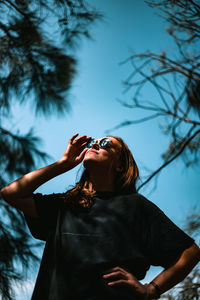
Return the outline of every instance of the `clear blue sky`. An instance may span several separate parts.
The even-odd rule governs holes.
[[[131,99],[131,93],[123,95],[122,80],[126,79],[131,69],[130,65],[120,65],[119,63],[126,59],[132,52],[143,52],[147,49],[158,52],[166,49],[173,52],[173,43],[165,32],[166,25],[162,19],[155,15],[155,11],[150,8],[141,0],[128,0],[124,1],[118,0],[90,0],[90,2],[103,12],[105,17],[103,22],[98,22],[93,28],[92,33],[94,41],[83,40],[81,47],[76,52],[79,58],[78,72],[70,92],[70,96],[72,107],[71,113],[63,118],[52,117],[48,119],[40,118],[35,119],[31,110],[26,105],[22,108],[15,107],[15,123],[24,133],[33,125],[35,129],[35,133],[43,139],[42,149],[52,156],[51,163],[60,158],[66,148],[68,139],[77,132],[98,138],[105,135],[105,131],[125,120],[139,119],[139,112],[121,106],[116,99]],[[200,203],[199,198],[200,193],[198,168],[185,170],[184,165],[180,160],[163,171],[158,180],[157,188],[153,193],[149,193],[151,188],[145,188],[142,193],[161,208],[175,223],[182,227],[184,218],[194,205]],[[159,166],[162,161],[160,155],[164,152],[168,142],[167,136],[163,136],[158,126],[158,121],[150,121],[145,123],[122,128],[112,132],[113,135],[121,136],[129,146],[143,174],[143,166],[153,169]],[[44,193],[60,192],[65,191],[68,186],[74,184],[79,167],[67,174],[61,175],[37,190]],[[19,292],[19,300],[29,300],[34,283],[29,283],[29,291],[26,295],[23,291]],[[147,282],[158,270],[152,269],[146,278]],[[36,275],[31,278],[34,282]]]

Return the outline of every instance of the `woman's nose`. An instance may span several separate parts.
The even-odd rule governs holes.
[[[97,139],[94,144],[93,142],[92,148],[95,149],[99,149],[99,147],[100,149],[99,144]]]

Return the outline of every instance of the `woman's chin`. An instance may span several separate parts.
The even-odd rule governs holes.
[[[93,155],[89,155],[85,157],[84,156],[83,165],[86,169],[97,166],[98,165],[98,161],[96,157]]]

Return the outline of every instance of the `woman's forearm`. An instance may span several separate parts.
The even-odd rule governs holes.
[[[183,280],[200,260],[200,251],[199,247],[195,244],[184,251],[178,261],[173,265],[168,268],[162,272],[153,280],[159,289],[159,293],[153,284],[143,284],[132,274],[125,269],[119,266],[106,270],[102,277],[108,281],[108,285],[111,286],[124,285],[131,289],[134,295],[138,296],[138,299],[143,299],[147,300],[153,299],[157,299],[159,295],[165,292]]]
[[[37,188],[51,179],[75,167],[82,161],[87,150],[86,145],[91,138],[92,137],[82,136],[77,138],[78,134],[74,134],[69,141],[66,149],[63,155],[60,160],[52,164],[29,173],[25,175],[3,188],[0,192],[4,200],[8,202],[12,206],[22,211],[26,214],[36,218],[38,217],[37,211],[35,206],[35,202],[32,194]]]
[[[76,166],[82,161],[87,150],[86,145],[91,138],[84,135],[78,138],[77,139],[78,134],[74,134],[69,141],[66,149],[61,159],[56,162],[52,164],[29,173],[20,178],[6,186],[0,191],[3,198],[5,200],[11,205],[16,208],[21,210],[31,215],[36,216],[36,212],[34,202],[32,197],[32,193],[40,186],[51,179],[59,175],[68,171]]]
[[[178,261],[173,265],[168,268],[162,272],[153,280],[158,286],[162,294],[163,293],[167,291],[183,280],[200,260],[200,250],[196,244],[193,244],[193,245],[184,251]],[[149,295],[153,295],[152,298],[156,293],[155,288],[153,285],[149,284]],[[151,296],[150,299],[152,299]]]
[[[26,197],[30,195],[40,186],[51,179],[67,171],[67,166],[66,161],[64,164],[61,160],[52,164],[39,169],[32,172],[28,173],[20,178],[11,183],[2,189],[1,192],[2,195],[5,200],[13,200],[19,198]]]

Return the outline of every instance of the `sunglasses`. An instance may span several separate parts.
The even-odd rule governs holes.
[[[86,148],[91,148],[93,145],[94,144],[98,142],[99,147],[105,149],[109,148],[111,143],[113,142],[108,138],[96,139],[92,138],[86,146]]]

